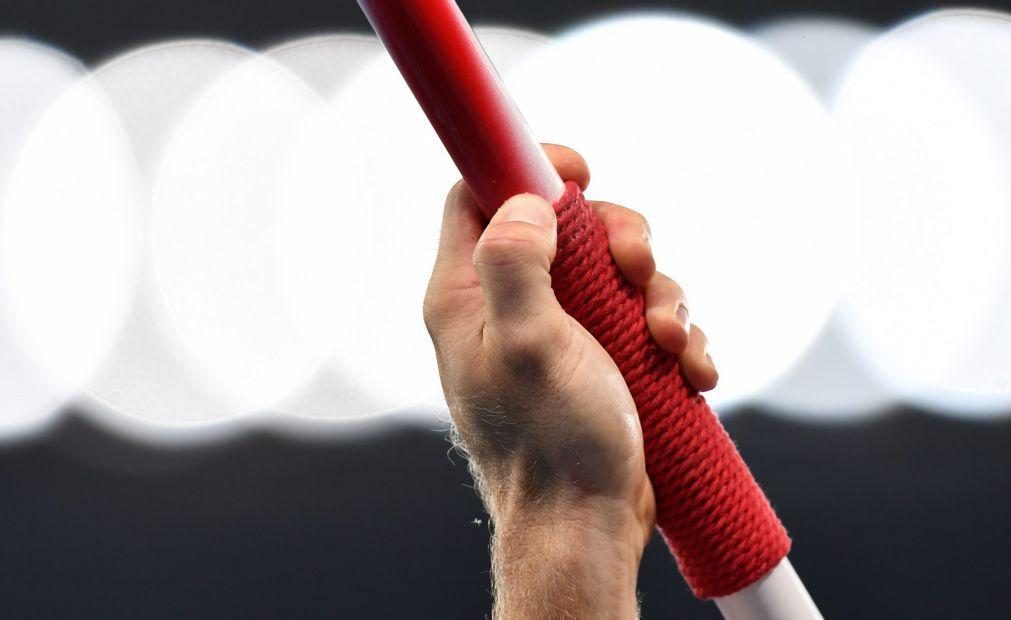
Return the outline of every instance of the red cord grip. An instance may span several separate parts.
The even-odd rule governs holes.
[[[791,540],[724,429],[702,396],[683,382],[676,358],[658,347],[645,324],[645,309],[642,291],[623,278],[610,253],[605,230],[575,184],[568,182],[565,194],[555,206],[558,217],[558,253],[552,269],[553,288],[563,308],[593,334],[618,365],[636,403],[644,437],[646,466],[656,497],[658,526],[689,585],[699,598],[721,597],[740,591],[770,572],[789,552]]]

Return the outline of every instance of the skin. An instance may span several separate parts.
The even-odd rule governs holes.
[[[653,491],[645,471],[642,435],[632,397],[612,360],[587,331],[561,309],[551,289],[550,267],[556,252],[556,222],[552,205],[533,195],[515,196],[487,223],[465,183],[459,182],[450,192],[446,202],[440,248],[425,302],[425,320],[434,343],[444,389],[459,443],[469,456],[470,465],[494,526],[492,550],[496,618],[633,618],[637,616],[636,574],[656,519]],[[647,221],[638,213],[615,204],[595,201],[592,206],[607,229],[611,251],[624,276],[645,291],[647,324],[658,345],[678,357],[685,378],[700,391],[712,389],[718,378],[702,331],[689,323],[687,299],[679,284],[656,270]],[[568,148],[545,144],[545,150],[561,176],[586,188],[591,175],[583,158]]]

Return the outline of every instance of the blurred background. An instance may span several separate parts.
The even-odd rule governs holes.
[[[471,618],[490,615],[488,522],[462,460],[447,440],[448,421],[419,309],[436,242],[443,195],[457,174],[352,2],[93,2],[6,0],[0,6],[0,616],[15,618],[361,617]],[[659,267],[686,285],[694,317],[711,337],[722,383],[710,399],[795,540],[791,560],[827,618],[1002,618],[1011,610],[1004,586],[1011,572],[1011,129],[1011,4],[959,9],[958,3],[535,1],[459,1],[539,138],[580,149],[595,172],[589,194],[638,208],[651,219]],[[694,600],[659,537],[648,548],[640,577],[643,618],[719,618],[715,605]]]

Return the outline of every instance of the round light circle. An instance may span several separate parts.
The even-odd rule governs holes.
[[[0,236],[9,224],[4,220],[7,210],[6,200],[11,177],[35,128],[55,101],[82,79],[85,70],[75,60],[54,49],[24,39],[0,39],[0,162]],[[18,290],[12,290],[5,268],[0,264],[0,441],[36,431],[70,396],[77,386],[54,377],[43,360],[36,359],[29,351],[31,343],[25,341],[21,326],[12,317],[11,295],[19,295]],[[48,243],[44,238],[35,240],[40,243]]]
[[[594,175],[589,197],[615,201],[641,211],[651,222],[658,266],[685,286],[693,318],[707,331],[721,375],[720,386],[710,399],[718,406],[728,406],[753,396],[792,365],[821,330],[837,301],[848,272],[853,229],[843,157],[824,107],[803,80],[772,53],[727,28],[694,18],[660,15],[640,15],[599,22],[573,32],[504,75],[533,129],[545,141],[569,144],[587,157]]]
[[[1011,93],[996,76],[1011,72],[1011,16],[981,12],[955,11],[932,14],[901,26],[869,47],[857,60],[841,86],[834,107],[835,116],[848,141],[859,180],[862,217],[861,252],[855,279],[846,296],[855,333],[865,358],[900,396],[919,405],[957,415],[988,415],[1011,407],[1011,330],[1006,319],[1011,309],[1011,248],[1008,243],[1011,208],[1011,116]]]

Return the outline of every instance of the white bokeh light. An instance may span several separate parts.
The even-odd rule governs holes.
[[[302,273],[307,290],[315,287],[320,297],[334,294],[324,288],[329,285],[348,297],[333,319],[336,329],[331,369],[283,404],[286,412],[314,416],[341,417],[394,411],[423,413],[444,407],[432,345],[422,321],[422,302],[438,244],[443,202],[450,187],[460,176],[391,60],[383,54],[342,86],[333,96],[327,117],[317,119],[319,126],[306,128],[298,151],[301,164],[293,166],[285,184],[287,200],[281,227],[287,239],[300,240],[303,256],[312,256],[314,246],[341,244],[350,257],[342,260],[343,268],[367,274],[356,287],[349,272],[336,285],[327,283],[317,260],[297,260],[298,253],[286,253],[304,268],[288,270]],[[547,43],[544,38],[523,31],[477,28],[478,36],[498,68],[508,68]],[[314,244],[312,230],[327,231]]]
[[[771,53],[734,32],[697,18],[638,14],[597,23],[568,34],[551,47],[504,76],[533,129],[543,140],[571,145],[587,157],[594,175],[589,197],[617,201],[645,213],[652,223],[658,265],[686,287],[693,318],[707,330],[722,377],[711,399],[717,406],[734,404],[753,395],[785,371],[802,354],[828,319],[846,278],[853,241],[844,161],[824,107],[802,79]]]
[[[142,245],[141,280],[129,314],[114,348],[86,388],[90,399],[85,410],[100,416],[102,422],[135,435],[171,438],[166,428],[148,429],[141,422],[173,423],[182,420],[210,420],[239,413],[213,382],[191,364],[177,338],[154,282],[148,247],[151,196],[163,150],[186,113],[216,81],[256,55],[251,52],[227,43],[204,40],[186,40],[162,43],[133,50],[98,67],[93,74],[122,121],[139,168],[142,194],[136,206],[136,226],[131,232]]]
[[[0,237],[2,275],[11,325],[22,347],[51,380],[67,389],[85,386],[109,351],[121,327],[133,294],[137,272],[136,208],[141,195],[136,166],[118,116],[99,85],[88,76],[69,88],[46,112],[30,134],[9,177],[2,207]]]
[[[370,249],[362,246],[371,236],[372,225],[368,206],[351,204],[342,193],[347,185],[356,181],[335,168],[329,158],[335,149],[347,148],[331,113],[325,109],[304,125],[292,149],[292,160],[284,176],[281,192],[283,203],[278,221],[279,257],[285,285],[291,287],[294,298],[317,300],[306,309],[321,309],[327,314],[321,318],[335,325],[349,325],[357,319],[357,300],[345,298],[348,292],[358,294],[367,275]],[[331,356],[310,379],[299,386],[273,408],[284,415],[275,419],[275,427],[315,437],[329,429],[325,421],[382,410],[380,400],[356,379],[354,369],[342,367],[337,356]],[[385,56],[386,52],[376,37],[356,34],[332,34],[294,40],[270,49],[265,54],[298,75],[323,98],[330,99],[362,70]],[[334,350],[343,349],[342,343],[334,343]],[[341,425],[341,432],[347,431],[346,425]]]
[[[383,412],[428,413],[444,407],[432,346],[421,320],[421,303],[437,247],[444,196],[459,174],[375,36],[336,34],[295,40],[269,49],[263,57],[223,41],[178,41],[140,48],[104,64],[86,79],[74,60],[36,43],[0,38],[0,397],[0,440],[36,429],[80,389],[103,420],[143,438],[197,440],[233,434],[237,418],[314,436],[345,427],[327,421]],[[718,408],[756,401],[791,417],[834,420],[879,412],[896,399],[957,416],[988,417],[1011,409],[1011,148],[1011,92],[997,76],[1011,72],[1011,15],[961,9],[930,14],[877,37],[873,27],[842,19],[805,17],[766,23],[748,38],[711,22],[686,16],[640,14],[589,24],[553,41],[522,30],[478,27],[477,33],[539,139],[571,145],[586,156],[595,176],[588,196],[627,204],[650,218],[659,267],[686,286],[694,319],[708,332],[722,383],[711,399]]]
[[[754,31],[754,35],[757,40],[771,49],[797,70],[824,99],[829,100],[833,97],[846,71],[865,46],[877,36],[880,29],[865,23],[838,17],[794,17],[767,22]]]
[[[837,308],[836,313],[801,358],[795,362],[791,369],[759,395],[759,402],[775,413],[808,420],[833,421],[873,415],[885,411],[893,400],[856,350],[842,308]],[[839,83],[851,63],[876,36],[877,29],[869,25],[836,17],[803,17],[782,19],[764,24],[754,34],[757,40],[771,49],[799,72],[827,104],[832,101]]]
[[[3,213],[9,179],[34,128],[50,106],[64,93],[82,79],[85,70],[75,60],[51,48],[22,39],[0,39],[0,232],[4,228]],[[75,385],[54,380],[46,367],[40,365],[28,355],[17,325],[11,321],[6,276],[0,268],[0,441],[37,430],[74,391]]]
[[[300,77],[324,98],[330,98],[365,66],[386,54],[381,44],[375,36],[358,34],[331,34],[293,40],[266,50],[264,55],[280,63]]]
[[[1008,239],[1011,202],[1008,173],[1011,168],[1011,94],[1003,77],[1011,70],[1011,19],[1005,15],[972,11],[949,11],[926,16],[897,28],[862,53],[841,86],[834,113],[848,140],[859,176],[862,212],[862,249],[856,277],[847,297],[856,335],[866,357],[894,391],[912,403],[957,415],[988,415],[1011,407],[1011,331],[1006,320],[1011,308],[1011,280]]]
[[[152,257],[156,281],[166,309],[191,366],[198,369],[229,397],[230,411],[237,413],[258,411],[275,403],[316,371],[325,358],[332,340],[318,333],[327,324],[308,324],[299,312],[303,300],[287,298],[277,255],[277,221],[279,216],[281,180],[291,160],[291,146],[301,127],[318,112],[322,102],[304,82],[276,63],[258,57],[244,63],[216,83],[184,117],[167,148],[159,170],[152,205]],[[177,421],[200,421],[199,412],[178,411]]]

